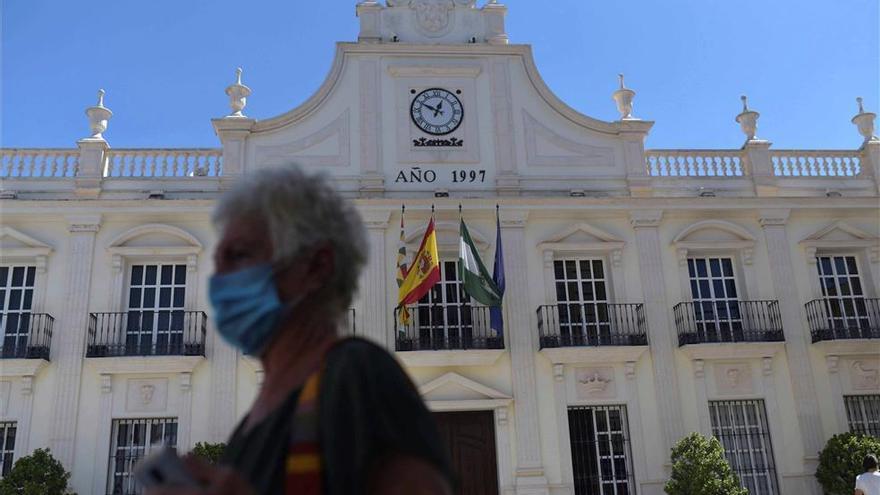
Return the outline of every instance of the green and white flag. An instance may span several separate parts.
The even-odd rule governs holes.
[[[500,306],[502,302],[502,295],[480,258],[463,219],[460,224],[460,247],[459,274],[465,290],[470,297],[482,304],[488,306]]]

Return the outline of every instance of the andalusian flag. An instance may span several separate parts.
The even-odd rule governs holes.
[[[495,283],[482,262],[464,221],[460,221],[460,249],[459,274],[465,290],[470,297],[484,305],[492,307],[501,306],[502,298],[502,293]]]
[[[402,310],[405,305],[416,303],[420,299],[440,280],[439,252],[438,252],[434,222],[433,216],[427,228],[418,251],[399,289],[398,300],[398,307]]]

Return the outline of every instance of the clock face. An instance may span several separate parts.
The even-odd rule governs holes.
[[[416,96],[411,105],[411,117],[416,126],[426,133],[434,135],[444,135],[455,131],[461,123],[463,118],[463,108],[461,102],[456,95],[446,89],[432,88],[423,91]]]

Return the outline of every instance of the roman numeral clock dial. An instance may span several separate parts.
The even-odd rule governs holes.
[[[421,92],[413,99],[410,110],[413,123],[423,131],[432,135],[445,135],[451,133],[457,129],[463,120],[463,107],[458,97],[450,91],[439,88],[431,88]]]

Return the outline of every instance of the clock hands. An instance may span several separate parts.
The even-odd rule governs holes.
[[[437,118],[436,117],[440,114],[443,114],[444,112],[442,109],[442,105],[443,101],[440,101],[437,106],[436,108],[423,102],[423,106],[433,111],[434,113],[433,117]]]

